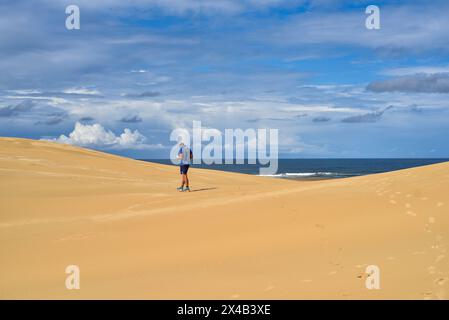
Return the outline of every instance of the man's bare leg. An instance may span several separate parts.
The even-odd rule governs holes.
[[[181,184],[182,188],[185,184],[185,174],[181,174],[181,182],[182,182]]]
[[[184,176],[185,175],[181,174],[181,186],[177,189],[181,191],[184,187],[185,182],[184,177]]]

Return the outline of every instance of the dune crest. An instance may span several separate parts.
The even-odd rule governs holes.
[[[0,137],[0,298],[48,298],[79,299],[84,298],[219,299],[449,299],[449,163],[339,180],[313,181],[294,181],[191,168],[192,193],[178,193],[175,189],[179,182],[177,167],[139,161],[72,146],[43,141]],[[65,268],[76,264],[80,269],[80,290],[67,290]],[[373,265],[378,266],[380,273],[380,289],[367,290],[365,269]]]

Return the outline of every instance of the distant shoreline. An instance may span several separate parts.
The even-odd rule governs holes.
[[[277,174],[266,176],[291,180],[311,181],[320,180],[329,180],[361,176],[372,174],[388,172],[440,163],[449,161],[449,158],[356,158],[352,158],[328,159],[321,158],[317,159],[279,159]],[[197,168],[240,173],[252,175],[259,175],[259,170],[260,166],[256,164],[248,164],[246,159],[245,164],[229,164],[215,164],[209,165],[203,164],[191,166]],[[170,160],[156,159],[138,159],[147,162],[152,162],[169,165],[173,165]]]

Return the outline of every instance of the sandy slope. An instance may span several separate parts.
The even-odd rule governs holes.
[[[0,138],[0,298],[222,298],[226,299],[279,298],[334,298],[341,299],[402,298],[406,299],[449,298],[449,163],[363,177],[329,181],[299,182],[196,169],[191,170],[194,192],[181,194],[175,191],[178,181],[178,168],[137,161],[79,148],[32,140]],[[65,267],[71,263],[81,267],[81,290],[65,289]],[[379,265],[381,272],[381,290],[365,289],[365,266]]]

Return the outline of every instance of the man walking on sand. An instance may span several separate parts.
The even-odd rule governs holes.
[[[180,161],[180,172],[182,180],[182,182],[181,186],[176,189],[181,192],[185,191],[189,191],[190,193],[188,174],[187,176],[188,171],[191,161],[193,158],[193,154],[189,147],[188,147],[183,143],[181,141],[180,145],[180,149],[178,153],[178,158]],[[184,190],[184,185],[186,186]]]

